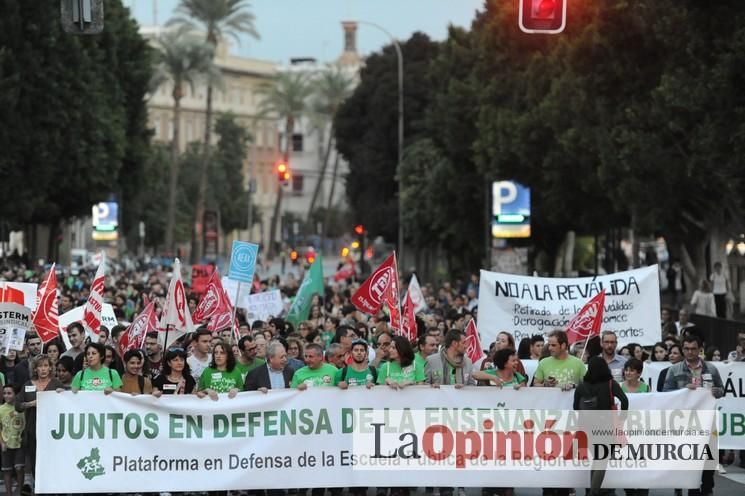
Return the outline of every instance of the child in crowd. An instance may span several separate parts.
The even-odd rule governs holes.
[[[12,385],[7,384],[2,387],[3,395],[3,403],[0,407],[0,444],[2,448],[1,458],[1,464],[7,496],[13,495],[13,476],[15,472],[19,489],[23,485],[24,475],[24,461],[25,455],[22,445],[22,436],[25,425],[25,418],[23,413],[15,412],[15,390]]]

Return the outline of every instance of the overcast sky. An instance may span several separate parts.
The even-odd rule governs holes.
[[[322,62],[332,61],[338,57],[343,47],[341,20],[363,20],[379,24],[398,38],[407,39],[414,31],[423,31],[435,40],[445,39],[448,24],[469,27],[476,11],[482,9],[485,0],[252,0],[251,4],[256,18],[256,27],[261,37],[259,41],[245,37],[240,46],[233,47],[233,52],[243,56],[283,63],[294,57],[313,57]],[[135,17],[141,25],[154,25],[154,13],[153,6],[156,2],[158,24],[165,24],[180,1],[176,0],[123,0],[124,4],[133,9]],[[372,27],[360,26],[358,30],[358,49],[363,56],[375,51],[390,41],[385,35]]]

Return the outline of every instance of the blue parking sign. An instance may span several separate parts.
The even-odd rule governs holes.
[[[233,241],[228,278],[241,282],[252,283],[253,279],[258,251],[258,245],[251,243],[239,241]]]

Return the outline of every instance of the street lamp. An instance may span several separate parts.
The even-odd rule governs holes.
[[[398,63],[398,148],[397,166],[398,186],[398,260],[402,261],[404,258],[404,241],[402,179],[401,170],[404,136],[404,103],[403,80],[403,54],[399,42],[391,33],[381,26],[375,23],[366,21],[357,21],[359,24],[371,26],[381,31],[391,39],[396,51]]]

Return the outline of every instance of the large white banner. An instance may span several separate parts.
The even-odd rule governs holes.
[[[721,449],[745,449],[745,362],[708,362],[716,367],[721,377],[724,387],[724,396],[716,401],[716,405],[719,412],[719,445]],[[668,362],[650,362],[644,364],[643,377],[645,382],[650,385],[652,391],[657,391],[661,371],[672,365]]]
[[[479,292],[478,327],[484,347],[493,342],[500,330],[512,333],[517,344],[524,338],[536,334],[546,335],[553,330],[565,328],[568,323],[592,297],[605,289],[606,295],[602,329],[616,332],[620,345],[632,342],[651,346],[661,338],[659,286],[657,265],[639,269],[602,276],[581,278],[549,278],[512,275],[481,270]]]
[[[465,420],[483,412],[543,415],[544,419],[560,410],[572,410],[573,391],[563,392],[555,388],[524,388],[519,390],[477,387],[466,388],[413,386],[397,392],[383,386],[374,388],[279,390],[240,393],[234,400],[222,394],[218,401],[192,396],[135,396],[117,393],[106,396],[99,392],[62,393],[46,392],[38,393],[36,493],[74,493],[109,492],[113,488],[126,492],[192,491],[287,488],[291,487],[426,486],[497,487],[589,487],[588,470],[473,470],[457,468],[433,471],[395,467],[397,460],[381,460],[380,469],[358,467],[360,460],[352,456],[360,450],[354,444],[355,433],[371,426],[365,421],[367,414],[389,410],[415,410],[443,418],[461,415]],[[637,487],[698,487],[701,472],[637,469],[607,471],[606,487]],[[712,412],[713,400],[706,390],[670,392],[631,397],[632,410],[676,409]],[[547,421],[543,421],[536,432],[535,443],[545,434]]]

